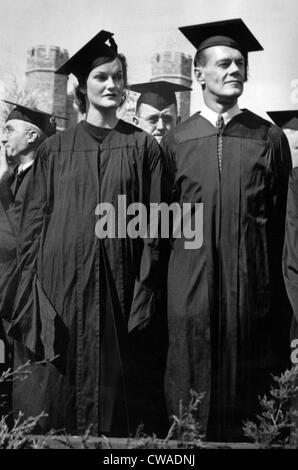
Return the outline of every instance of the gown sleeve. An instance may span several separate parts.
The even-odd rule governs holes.
[[[135,329],[146,325],[156,310],[156,296],[160,286],[161,281],[160,277],[161,273],[160,268],[160,256],[161,242],[158,236],[150,238],[150,228],[148,227],[147,237],[143,238],[143,248],[138,276],[135,282],[133,298],[128,323],[128,331],[130,332]],[[148,209],[148,215],[150,203],[160,203],[163,199],[163,179],[164,171],[163,156],[160,148],[155,140],[149,145],[148,153],[145,165],[148,166],[149,177],[143,182],[144,192],[146,194],[144,202]],[[144,167],[143,174],[147,173]]]
[[[272,333],[276,339],[276,350],[280,347],[280,354],[286,351],[289,344],[291,322],[292,318],[292,313],[284,283],[282,267],[283,249],[284,244],[287,200],[289,174],[292,167],[291,153],[287,139],[283,132],[274,126],[269,130],[268,171],[267,175],[269,179],[267,183],[268,198],[266,203],[268,216],[266,227],[266,231],[268,255],[268,264],[270,271],[270,289],[271,305],[273,305],[271,323]]]
[[[283,257],[283,271],[285,283],[289,299],[297,322],[298,322],[298,169],[297,167],[292,170],[290,175],[288,191],[287,208],[285,232],[285,239]]]
[[[37,275],[37,264],[40,239],[44,223],[50,215],[51,203],[51,171],[49,167],[49,153],[47,147],[43,144],[37,152],[29,183],[24,192],[19,191],[17,196],[10,208],[8,215],[17,241],[17,267],[7,285],[1,303],[0,310],[2,317],[9,323],[8,334],[16,340],[24,345],[39,358],[53,358],[55,354],[54,348],[56,313],[43,291]]]
[[[8,209],[13,202],[13,194],[11,189],[11,185],[13,181],[14,178],[12,174],[6,173],[1,180],[0,185],[0,200],[5,211]]]

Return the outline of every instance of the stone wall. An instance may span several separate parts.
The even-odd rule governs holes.
[[[164,51],[166,52],[156,53],[152,56],[151,63],[152,76],[150,81],[167,80],[171,82],[191,87],[192,83],[192,57],[180,52],[174,52]],[[187,91],[185,92],[176,93],[177,98],[178,112],[182,121],[188,118],[190,114],[190,105],[191,93]]]
[[[47,47],[42,45],[29,48],[27,55],[26,88],[34,97],[36,103],[36,107],[44,111],[61,116],[67,117],[67,83],[68,77],[65,75],[58,75],[54,73],[56,69],[66,61],[69,57],[68,52],[64,49],[54,46]],[[61,129],[66,128],[69,122],[57,119],[57,126]]]

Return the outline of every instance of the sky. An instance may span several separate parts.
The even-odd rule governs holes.
[[[266,110],[298,109],[298,4],[297,0],[125,0],[0,0],[1,25],[0,30],[0,92],[5,93],[5,76],[7,72],[15,74],[20,81],[24,80],[27,50],[36,45],[52,45],[67,49],[71,55],[94,36],[101,29],[112,31],[120,52],[126,55],[128,63],[128,76],[130,83],[148,81],[151,75],[150,58],[155,53],[167,50],[178,51],[194,56],[195,50],[177,28],[182,26],[233,18],[241,18],[264,47],[264,51],[251,53],[249,57],[250,75],[245,91],[240,100],[241,107],[247,107],[265,117]],[[192,88],[192,112],[198,110],[202,104],[201,92],[198,84],[194,82]]]

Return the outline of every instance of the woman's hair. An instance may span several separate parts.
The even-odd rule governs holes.
[[[83,78],[85,79],[80,80],[79,84],[75,87],[74,92],[75,98],[75,102],[80,112],[80,113],[85,114],[86,112],[86,101],[85,94],[81,92],[79,88],[86,85],[86,82],[88,77]],[[122,65],[123,74],[124,88],[127,88],[128,83],[127,80],[127,63],[126,59],[124,55],[119,53],[120,54],[117,54],[115,58],[111,57],[107,59],[105,63],[111,62],[117,58],[119,59]],[[123,100],[120,105],[121,107],[124,102],[126,97],[125,91],[123,95]]]

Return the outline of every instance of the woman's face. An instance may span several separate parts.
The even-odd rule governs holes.
[[[123,96],[124,84],[123,71],[121,62],[117,57],[114,60],[98,66],[91,71],[87,79],[86,85],[86,89],[81,91],[86,93],[88,99],[89,105],[98,108],[118,108],[122,101]]]

